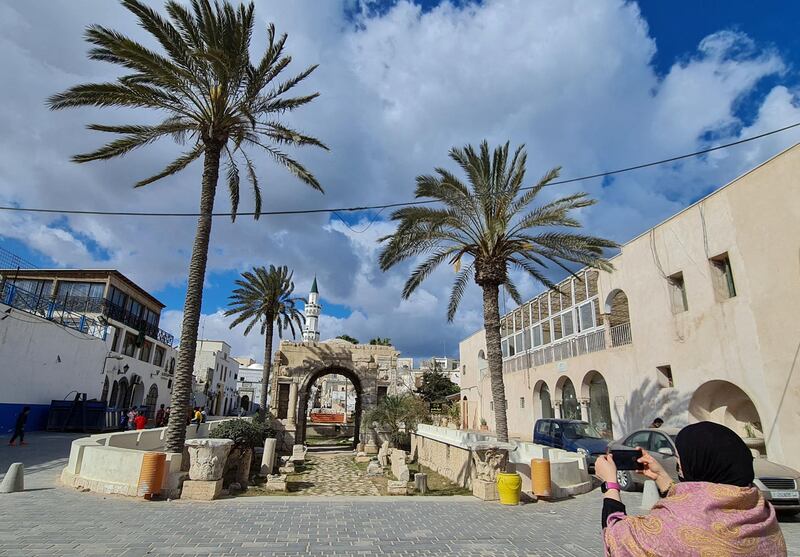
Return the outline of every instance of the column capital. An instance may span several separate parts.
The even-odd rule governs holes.
[[[563,406],[562,405],[562,401],[558,400],[554,401],[553,402],[554,406],[559,407]]]
[[[590,402],[590,399],[588,398],[579,398],[578,400],[581,406],[589,406]]]

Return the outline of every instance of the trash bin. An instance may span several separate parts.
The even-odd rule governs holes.
[[[521,489],[522,484],[521,477],[518,473],[497,473],[497,487],[500,502],[505,505],[518,505],[520,501]]]
[[[550,463],[549,459],[535,458],[531,460],[531,469],[532,491],[538,497],[551,497],[551,486]]]
[[[161,490],[166,462],[166,453],[158,452],[146,452],[144,455],[137,489],[138,495],[143,495],[145,499],[151,499],[153,495],[158,495]]]

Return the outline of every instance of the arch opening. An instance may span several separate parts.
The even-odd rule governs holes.
[[[580,407],[577,398],[577,394],[573,382],[567,377],[562,377],[559,381],[560,388],[557,387],[557,394],[560,390],[561,414],[561,419],[567,419],[580,420],[581,416]]]
[[[589,402],[588,407],[588,420],[602,436],[610,438],[613,437],[612,430],[612,422],[610,404],[607,384],[603,376],[598,371],[592,370],[587,373],[583,380],[582,386],[581,390],[584,398],[588,398]]]
[[[337,367],[327,367],[308,375],[300,386],[298,396],[296,443],[308,444],[309,436],[316,443],[327,444],[331,438],[336,445],[355,447],[359,443],[362,417],[363,395],[363,388],[357,373],[350,369]],[[348,443],[344,441],[352,437],[352,442]]]
[[[146,414],[147,418],[151,420],[155,418],[156,407],[158,398],[158,389],[157,384],[153,383],[150,388],[148,392],[147,396],[145,400],[145,406],[147,407]]]
[[[250,400],[249,395],[243,395],[241,398],[240,403],[240,407],[247,413],[250,409]]]
[[[542,380],[537,382],[534,388],[534,400],[538,402],[534,406],[534,419],[546,419],[555,417],[551,394],[548,385]]]
[[[722,380],[713,380],[702,384],[694,393],[689,403],[689,422],[694,423],[701,421],[710,421],[722,424],[731,429],[746,440],[749,446],[765,454],[764,434],[760,415],[754,403],[747,393],[735,384]]]

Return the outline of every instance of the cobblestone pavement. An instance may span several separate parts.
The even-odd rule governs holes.
[[[307,452],[306,463],[303,471],[292,476],[289,480],[289,485],[291,490],[303,495],[330,496],[352,496],[379,495],[378,488],[354,465],[352,453],[348,452],[321,453]]]
[[[290,497],[236,498],[203,503],[185,501],[147,502],[140,499],[104,496],[53,486],[14,494],[0,495],[0,556],[116,555],[127,557],[159,556],[362,555],[415,556],[442,555],[486,556],[501,555],[528,556],[585,556],[602,554],[599,523],[601,495],[597,491],[558,503],[534,503],[513,508],[479,501],[470,497],[422,497],[406,498],[370,497]],[[781,523],[792,556],[800,556],[800,521]],[[53,480],[55,468],[42,467],[25,479],[38,484]],[[623,497],[630,511],[637,510],[642,495],[626,493]],[[9,462],[6,447],[0,447],[0,462]]]

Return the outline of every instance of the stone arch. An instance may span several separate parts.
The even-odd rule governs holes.
[[[539,419],[553,418],[555,417],[552,398],[549,387],[544,380],[540,380],[535,383],[533,394],[534,392],[533,400],[534,420]]]
[[[124,377],[119,380],[119,391],[117,399],[118,403],[118,406],[124,410],[127,410],[130,406],[131,399],[130,394],[131,396],[128,379]]]
[[[158,387],[154,382],[150,387],[144,403],[147,408],[146,415],[148,419],[154,419],[158,398]]]
[[[241,408],[246,412],[250,410],[250,400],[249,395],[244,395],[241,397],[240,404]]]
[[[561,405],[561,419],[580,419],[581,417],[579,404],[576,390],[574,384],[570,378],[566,376],[561,376],[556,383],[556,394],[554,402]]]
[[[306,430],[309,403],[314,401],[309,400],[311,387],[319,379],[328,375],[342,375],[350,381],[356,393],[356,400],[354,418],[354,446],[360,442],[362,414],[364,409],[364,390],[361,379],[356,371],[345,367],[330,366],[319,369],[306,375],[298,389],[298,407],[296,412],[297,426],[295,437],[296,443],[305,444]],[[373,402],[370,407],[374,406]]]
[[[609,317],[609,325],[612,327],[630,322],[630,315],[628,297],[622,289],[616,288],[610,292],[606,298],[604,306],[604,311]]]
[[[723,380],[712,380],[702,384],[694,393],[689,403],[689,421],[693,423],[701,421],[710,421],[722,424],[728,427],[744,438],[753,439],[751,448],[756,448],[763,451],[763,429],[760,414],[752,398],[740,387],[730,382]]]
[[[601,373],[595,370],[590,370],[584,377],[581,384],[581,397],[587,401],[588,420],[598,431],[602,435],[608,437],[612,437],[612,421],[610,403],[610,398],[608,392],[608,387],[604,377]]]

